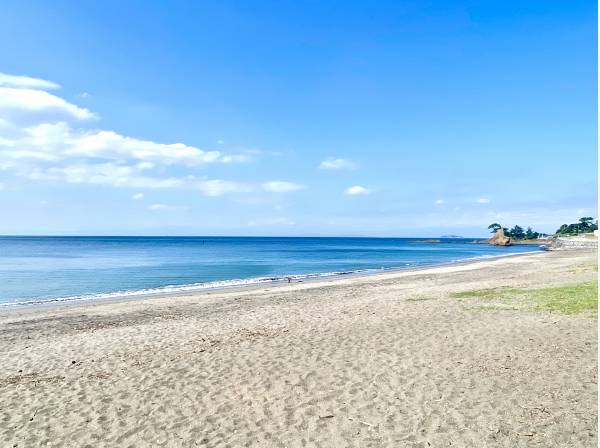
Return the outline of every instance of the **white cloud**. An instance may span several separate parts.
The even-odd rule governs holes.
[[[251,158],[246,154],[224,154],[219,151],[208,151],[182,143],[164,143],[127,136],[111,130],[85,128],[85,123],[97,115],[45,90],[60,88],[58,84],[34,78],[0,74],[0,170],[11,170],[14,174],[31,180],[106,185],[117,187],[146,188],[173,188],[178,187],[197,188],[209,195],[218,195],[224,192],[238,191],[241,187],[222,181],[205,181],[198,186],[189,180],[185,170],[196,166],[218,163],[225,164],[245,162]]]
[[[0,137],[0,146],[9,147],[13,147],[15,146],[17,142],[15,140],[7,139],[9,138]]]
[[[29,127],[22,128],[17,132],[21,134],[14,141],[7,138],[0,140],[0,155],[10,158],[40,158],[56,160],[71,158],[104,159],[119,161],[134,159],[154,162],[166,165],[181,164],[190,166],[199,164],[244,162],[248,158],[243,155],[223,155],[218,151],[207,151],[180,143],[166,144],[124,136],[112,131],[94,130],[90,131],[73,129],[67,122],[44,123]]]
[[[221,163],[236,163],[245,162],[251,159],[248,155],[238,154],[234,154],[236,155],[225,155],[220,158]]]
[[[24,88],[47,89],[57,89],[61,87],[53,82],[37,78],[28,77],[28,76],[11,75],[3,73],[0,73],[0,86],[4,86]]]
[[[319,168],[322,169],[338,170],[341,169],[356,169],[357,165],[353,162],[349,160],[341,158],[328,158],[320,163]]]
[[[140,200],[144,199],[144,193],[138,192],[140,193],[134,193],[136,194],[132,195],[132,199],[136,200]]]
[[[348,188],[344,191],[344,194],[349,195],[366,195],[371,193],[371,190],[365,187],[359,185],[355,185]]]
[[[265,191],[277,193],[283,193],[297,191],[305,188],[303,185],[291,182],[285,181],[268,181],[270,182],[263,183],[262,186]]]
[[[229,193],[246,193],[252,191],[252,187],[246,184],[216,179],[211,180],[204,180],[197,183],[196,187],[203,195],[213,197],[220,196]]]
[[[130,158],[141,160],[153,160],[164,164],[182,163],[190,165],[223,161],[221,153],[217,151],[206,151],[181,143],[165,144],[123,136],[113,131],[93,131],[82,133],[75,133],[68,139],[64,154],[72,156],[78,156],[115,159]]]
[[[34,168],[28,171],[22,173],[18,171],[15,173],[32,180],[57,181],[75,184],[82,184],[105,185],[115,187],[146,188],[156,189],[171,188],[179,187],[183,186],[183,180],[176,178],[156,178],[142,175],[143,167],[139,166],[130,166],[118,165],[111,163],[106,163],[102,164],[90,165],[83,164],[60,167],[40,168]]]
[[[0,87],[0,113],[14,119],[21,119],[25,118],[41,120],[53,119],[53,117],[59,117],[65,119],[87,120],[95,118],[97,116],[87,109],[75,105],[57,96],[42,90],[38,90],[26,88]],[[29,113],[30,117],[23,117]],[[30,116],[35,113],[37,116]]]
[[[442,199],[437,199],[434,203],[437,205],[441,205],[445,203],[446,202]]]
[[[479,204],[486,204],[490,203],[490,199],[486,198],[480,198],[475,201],[475,202]]]
[[[170,205],[159,203],[155,203],[148,206],[148,209],[153,211],[168,210],[185,210],[189,209],[189,207],[183,206]]]

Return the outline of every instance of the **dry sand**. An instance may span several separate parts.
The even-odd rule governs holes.
[[[552,252],[408,272],[179,297],[3,311],[0,315],[0,447],[198,446],[241,447],[380,447],[595,447],[597,442],[597,322],[595,318],[508,309],[483,311],[475,301],[458,301],[447,296],[450,292],[499,286],[540,287],[596,279],[596,272],[575,267],[595,262],[596,252]]]

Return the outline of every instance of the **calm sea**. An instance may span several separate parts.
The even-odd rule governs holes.
[[[0,304],[35,303],[62,300],[88,299],[138,294],[152,294],[277,281],[289,276],[297,279],[336,275],[374,270],[406,268],[440,264],[464,260],[539,250],[536,246],[515,246],[504,248],[469,243],[473,239],[443,239],[441,243],[425,243],[403,238],[353,238],[231,237],[0,237]]]

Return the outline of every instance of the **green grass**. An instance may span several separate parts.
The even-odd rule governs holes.
[[[458,299],[477,299],[494,302],[496,306],[485,305],[485,309],[498,309],[508,307],[536,311],[545,311],[558,312],[566,314],[575,314],[584,313],[597,316],[598,308],[598,286],[596,282],[588,282],[557,287],[534,289],[502,288],[483,289],[452,293],[450,297]]]

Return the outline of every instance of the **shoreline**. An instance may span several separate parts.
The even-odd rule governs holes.
[[[82,304],[107,303],[150,300],[171,297],[184,297],[229,291],[233,292],[259,289],[263,287],[282,286],[301,283],[308,284],[360,277],[365,277],[406,272],[415,272],[447,266],[455,266],[510,257],[533,255],[546,252],[539,249],[526,252],[519,252],[497,255],[486,255],[448,262],[433,263],[428,265],[389,268],[381,269],[376,268],[343,272],[328,273],[291,274],[273,278],[265,277],[259,277],[247,279],[234,279],[194,284],[179,285],[129,291],[120,291],[108,293],[90,294],[50,299],[29,300],[20,302],[0,303],[0,315],[5,312],[17,309],[43,308],[44,309]],[[204,286],[214,283],[234,282],[239,280],[240,284]],[[289,277],[293,280],[289,283],[285,280]],[[259,280],[253,283],[246,283],[254,280]]]
[[[368,446],[421,448],[431,446],[531,446],[587,448],[597,445],[597,317],[589,314],[571,314],[525,307],[517,296],[506,302],[486,299],[485,291],[545,291],[597,281],[597,250],[544,252],[414,270],[320,281],[117,302],[78,303],[71,306],[17,308],[0,315],[0,399],[5,407],[0,437],[9,446],[267,446]]]

